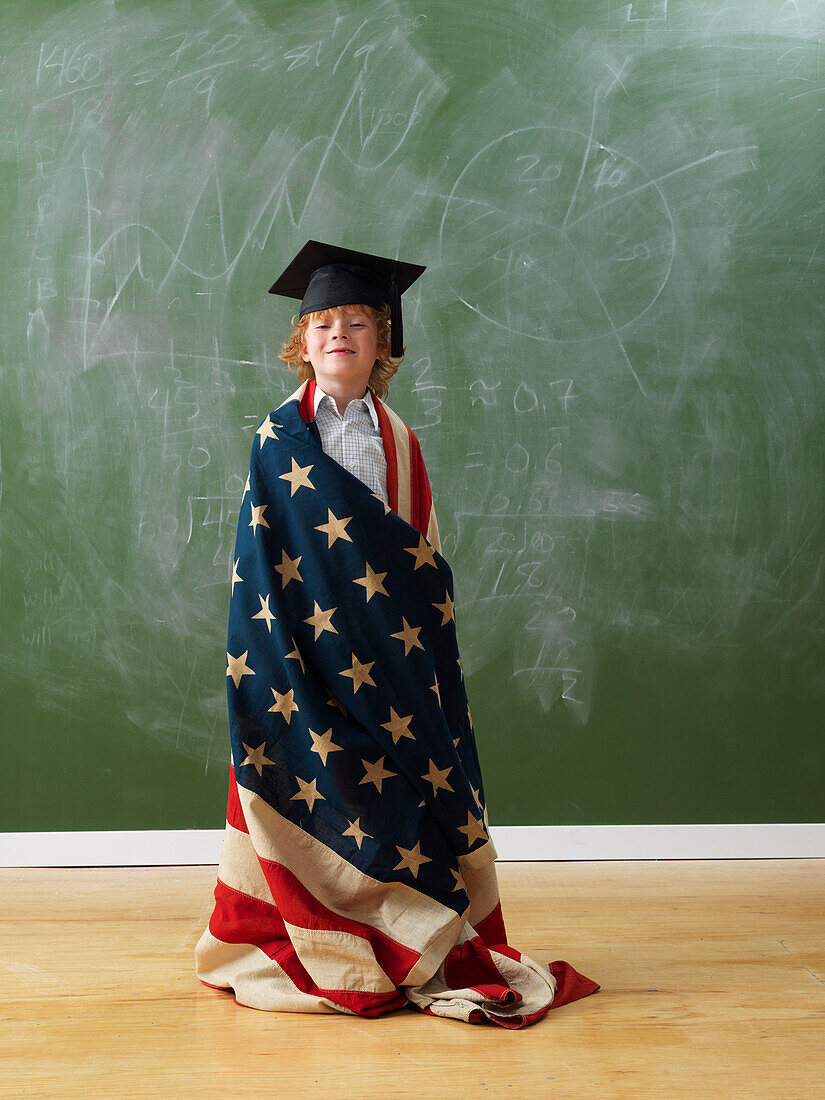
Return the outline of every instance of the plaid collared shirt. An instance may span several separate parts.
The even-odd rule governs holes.
[[[388,505],[389,501],[386,482],[386,460],[377,413],[368,387],[364,397],[350,400],[342,418],[333,398],[322,390],[316,379],[315,396],[315,417],[324,450],[341,465],[361,480]]]

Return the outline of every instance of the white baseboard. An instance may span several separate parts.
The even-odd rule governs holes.
[[[743,824],[699,824],[544,826],[491,826],[491,834],[501,862],[516,861],[690,860],[739,859],[825,858],[825,823]],[[0,833],[0,867],[82,867],[218,865],[224,829],[212,830],[157,830]]]

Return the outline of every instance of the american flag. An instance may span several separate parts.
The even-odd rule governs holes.
[[[233,558],[227,653],[227,681],[231,750],[227,819],[212,916],[196,948],[196,974],[204,984],[234,991],[236,1003],[270,1010],[342,1012],[373,1017],[409,1004],[429,1014],[518,1028],[537,1022],[548,1010],[600,988],[564,962],[539,964],[506,944],[481,773],[457,641],[452,569],[442,556],[429,483],[416,437],[388,406],[376,399],[385,450],[390,507],[323,450],[312,415],[314,380],[308,381],[260,424],[253,443]]]

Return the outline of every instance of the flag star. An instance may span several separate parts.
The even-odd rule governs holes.
[[[333,731],[331,727],[322,735],[317,734],[308,726],[309,732],[313,740],[313,744],[310,751],[316,752],[321,758],[322,762],[326,767],[328,753],[338,751],[343,751],[343,746],[337,745],[332,742],[332,735]]]
[[[431,605],[443,613],[442,621],[440,625],[445,625],[450,621],[455,622],[454,611],[455,605],[448,592],[445,591],[445,600],[442,604],[434,603]]]
[[[456,885],[453,888],[453,892],[464,889],[465,888],[462,873],[455,868],[451,868],[451,872],[456,881]]]
[[[463,672],[463,667],[461,663],[461,659],[462,658],[458,657],[456,659],[459,666],[460,671],[461,675],[461,679],[463,682],[464,677]]]
[[[251,505],[252,513],[252,518],[249,524],[249,526],[253,527],[253,535],[256,534],[258,525],[268,528],[271,526],[268,523],[263,517],[263,513],[268,506],[265,504],[259,506]]]
[[[418,633],[423,628],[410,626],[405,617],[402,616],[402,621],[404,625],[404,629],[391,635],[391,637],[404,641],[405,651],[405,657],[409,655],[410,650],[415,646],[424,650],[423,644],[418,639]]]
[[[329,550],[337,539],[341,538],[352,543],[351,537],[345,531],[346,524],[350,522],[353,517],[347,517],[339,520],[333,513],[328,507],[328,523],[316,526],[315,529],[328,534],[328,548]]]
[[[448,791],[453,792],[453,788],[446,782],[446,777],[452,769],[452,765],[443,770],[437,769],[432,759],[429,759],[429,772],[421,777],[433,785],[433,795],[435,796],[440,788]]]
[[[360,851],[362,840],[365,837],[372,838],[372,834],[368,834],[360,828],[360,816],[353,823],[347,819],[349,823],[349,828],[341,833],[342,836],[351,836],[355,838],[357,845]]]
[[[265,421],[261,424],[256,433],[256,435],[260,437],[260,448],[261,450],[266,439],[272,439],[276,440],[279,438],[273,430],[274,425],[268,414]]]
[[[293,658],[298,660],[300,664],[302,672],[306,674],[306,669],[304,661],[293,636],[291,636],[294,648],[291,652],[285,655],[286,658]]]
[[[330,620],[337,607],[333,607],[326,611],[322,611],[317,601],[314,601],[314,614],[304,619],[303,621],[313,626],[315,633],[314,639],[316,642],[322,632],[327,631],[334,633],[338,633],[337,629],[331,624]]]
[[[239,558],[233,561],[233,567],[231,581],[231,594],[234,594],[234,586],[236,582],[243,582],[243,578],[237,573],[237,568],[240,559]]]
[[[402,858],[393,870],[407,869],[411,871],[413,877],[417,878],[418,871],[423,863],[432,861],[430,857],[426,857],[420,853],[420,841],[411,849],[404,848],[396,844],[397,851]]]
[[[242,498],[241,504],[243,504],[244,498],[245,500],[246,493],[250,491],[250,474],[248,474],[247,477],[243,493]]]
[[[292,560],[282,548],[282,561],[281,565],[276,565],[275,570],[281,575],[282,581],[282,589],[284,589],[291,579],[296,579],[303,584],[303,579],[300,575],[298,569],[302,556]]]
[[[246,663],[246,659],[249,651],[247,650],[238,657],[234,657],[227,651],[228,664],[227,675],[232,677],[235,684],[236,688],[240,685],[241,678],[245,675],[255,675],[254,671]]]
[[[276,701],[274,705],[269,708],[269,712],[281,713],[289,726],[291,722],[291,714],[300,710],[294,700],[293,688],[287,692],[282,694],[271,688]]]
[[[385,778],[395,776],[397,773],[383,769],[383,761],[387,758],[383,754],[377,762],[371,763],[365,759],[360,760],[365,768],[365,775],[359,782],[359,784],[374,783],[379,793],[382,793],[382,783]]]
[[[247,757],[241,762],[241,766],[249,764],[255,767],[260,777],[262,774],[263,766],[268,765],[274,765],[276,762],[269,759],[263,754],[267,743],[265,741],[255,749],[254,749],[242,742],[244,748],[247,752]]]
[[[376,686],[369,673],[375,661],[361,663],[353,652],[352,654],[352,667],[341,671],[339,675],[351,677],[353,681],[353,694],[357,693],[360,686],[365,683],[371,686]]]
[[[328,697],[327,703],[337,709],[346,716],[347,712],[346,709],[328,688],[324,685],[323,685]]]
[[[250,618],[254,619],[262,619],[266,621],[268,631],[271,635],[271,623],[276,617],[270,610],[269,605],[270,593],[265,598],[259,593],[257,594],[261,604],[261,610]]]
[[[458,831],[463,833],[467,836],[468,848],[477,840],[486,838],[486,833],[483,822],[476,818],[468,810],[468,818],[467,825],[458,827]]]
[[[372,569],[368,562],[366,562],[366,573],[364,577],[354,579],[353,583],[359,584],[364,586],[366,593],[366,602],[368,603],[373,595],[377,593],[389,596],[382,583],[388,572],[377,573]]]
[[[297,776],[295,778],[299,785],[300,790],[289,799],[296,800],[304,799],[307,803],[309,810],[312,811],[316,800],[325,800],[324,796],[317,791],[316,784],[317,780],[313,779],[310,783]]]
[[[441,706],[440,691],[438,683],[437,676],[434,677],[434,683],[430,686],[430,690],[433,690],[438,698],[439,706]]]
[[[310,470],[313,468],[313,463],[303,468],[299,466],[294,457],[291,458],[292,466],[291,472],[280,475],[280,479],[287,480],[290,484],[290,495],[292,498],[299,487],[304,486],[314,490],[315,486],[311,482],[308,475]]]
[[[414,739],[414,735],[409,731],[409,723],[414,715],[411,714],[402,719],[397,713],[394,708],[390,707],[391,716],[389,721],[380,725],[392,734],[395,745],[398,743],[400,737],[404,737]]]
[[[470,728],[474,730],[473,722],[470,710],[469,703],[467,706],[467,713],[468,719],[470,726]]]
[[[460,736],[453,738],[453,743],[455,748],[457,749],[460,741]]]
[[[414,571],[424,564],[430,564],[435,568],[437,568],[434,558],[434,549],[431,545],[427,543],[423,535],[419,535],[419,545],[416,547],[405,547],[404,549],[415,557],[416,561]]]
[[[385,515],[387,515],[391,509],[387,503],[376,493],[370,494],[377,500],[381,503],[385,511]]]

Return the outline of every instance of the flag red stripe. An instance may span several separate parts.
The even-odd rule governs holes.
[[[316,380],[313,376],[308,381],[299,403],[299,412],[304,422],[307,423],[314,418],[314,404]]]
[[[400,984],[420,958],[420,953],[394,940],[379,930],[336,913],[322,904],[288,868],[279,863],[268,860],[255,853],[274,898],[277,909],[287,922],[298,927],[340,931],[355,935],[369,942],[381,968],[396,985]],[[239,831],[248,832],[238,793],[234,767],[230,766],[229,793],[227,811],[227,822]],[[234,940],[233,942],[256,942]]]
[[[557,991],[550,1008],[556,1008],[596,992],[601,988],[599,984],[578,972],[567,961],[559,960],[547,964],[557,983]]]
[[[432,501],[432,494],[419,442],[412,430],[408,428],[410,448],[410,465],[412,509],[412,525],[427,537]]]
[[[275,906],[235,890],[218,879],[215,888],[215,908],[209,923],[209,930],[215,938],[226,943],[248,943],[257,947],[277,962],[299,991],[314,996],[325,996],[363,1016],[376,1016],[403,1006],[407,1003],[405,996],[397,990],[384,993],[368,991],[338,990],[326,989],[316,985],[302,964],[287,934],[283,918]]]
[[[506,945],[508,941],[501,906],[500,898],[495,906],[483,920],[475,922],[473,926],[484,943],[499,950],[499,945]]]
[[[419,953],[404,946],[377,929],[342,916],[327,908],[283,865],[258,857],[278,907],[288,923],[308,929],[331,930],[345,932],[368,941],[381,968],[394,984],[400,985],[420,957]]]
[[[471,939],[453,947],[445,958],[444,965],[445,982],[449,989],[472,988],[503,1003],[511,1003],[520,996],[509,987],[496,966],[487,947],[478,935]]]

